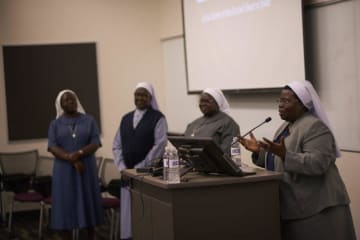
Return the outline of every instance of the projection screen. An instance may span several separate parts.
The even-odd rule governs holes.
[[[276,89],[282,87],[292,80],[305,80],[305,71],[303,37],[302,10],[302,0],[183,0],[184,27],[187,74],[187,86],[189,92],[197,92],[209,87],[214,87],[226,90]]]

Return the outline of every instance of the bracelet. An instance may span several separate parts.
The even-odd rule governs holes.
[[[85,152],[81,149],[77,151],[79,152],[78,153],[81,155],[85,154],[83,153]]]

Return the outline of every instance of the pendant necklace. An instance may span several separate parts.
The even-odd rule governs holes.
[[[72,138],[76,138],[76,128],[77,128],[76,124],[71,125],[73,126],[68,126],[71,134]]]

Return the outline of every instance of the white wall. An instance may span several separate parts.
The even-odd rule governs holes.
[[[326,109],[339,145],[343,149],[360,151],[360,95],[358,94],[360,90],[359,76],[360,56],[359,52],[360,16],[359,1],[347,1],[341,3],[320,7],[306,9],[305,14],[306,43],[308,47],[308,62],[309,78],[315,81],[315,85],[319,91],[319,94]]]

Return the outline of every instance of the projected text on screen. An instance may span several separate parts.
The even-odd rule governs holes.
[[[225,90],[268,89],[279,88],[296,79],[305,79],[302,15],[302,0],[188,0],[183,0],[184,16],[188,92],[200,91],[207,87],[216,87]]]

